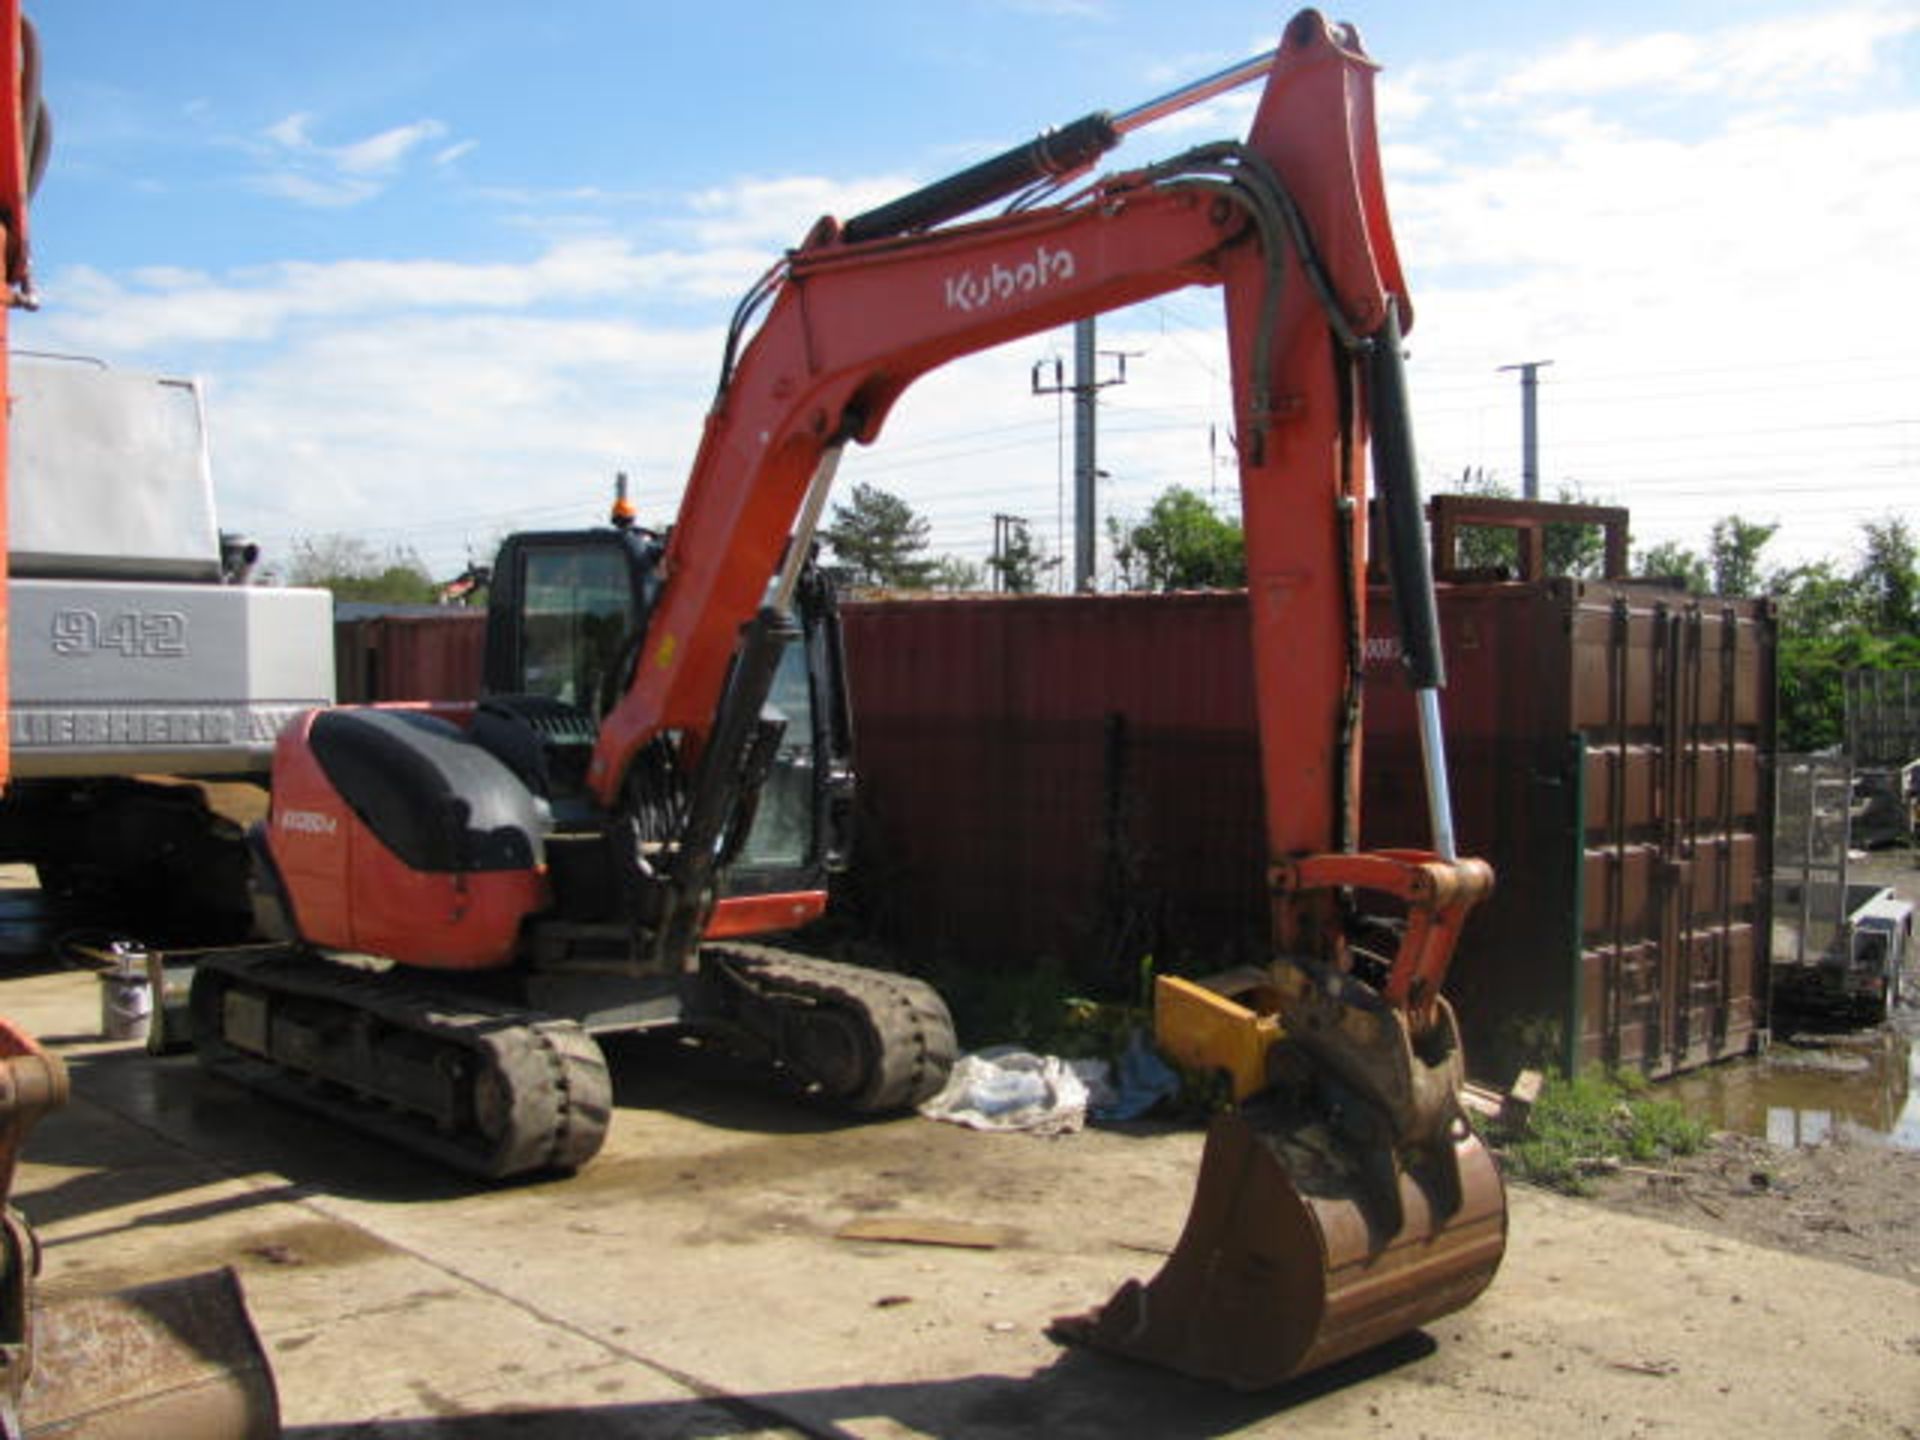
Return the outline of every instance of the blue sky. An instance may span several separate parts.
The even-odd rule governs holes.
[[[413,548],[446,574],[511,528],[597,520],[615,469],[634,471],[648,518],[668,518],[691,458],[728,314],[743,288],[820,213],[847,214],[1093,108],[1122,108],[1272,45],[1290,10],[1224,1],[968,0],[947,4],[280,4],[67,0],[31,6],[44,46],[57,145],[33,218],[41,312],[16,322],[16,347],[95,355],[119,366],[206,378],[222,517],[283,555],[297,537],[343,532]],[[1416,426],[1430,486],[1477,466],[1518,484],[1520,412],[1509,362],[1552,358],[1541,388],[1545,484],[1633,508],[1637,540],[1698,543],[1724,513],[1784,524],[1771,558],[1849,557],[1861,522],[1898,512],[1920,527],[1920,92],[1920,4],[1679,3],[1595,6],[1362,4],[1345,8],[1380,63],[1389,193],[1419,317],[1412,339]],[[1058,405],[1028,393],[1032,365],[1069,348],[1064,334],[970,359],[922,382],[873,451],[851,457],[842,474],[897,490],[934,521],[934,550],[979,560],[998,511],[1028,515],[1048,546],[1060,536],[1063,433]],[[1193,292],[1103,321],[1102,344],[1131,352],[1127,385],[1102,392],[1103,508],[1137,516],[1166,485],[1185,482],[1233,503],[1216,299]],[[1129,141],[1117,164],[1244,131],[1252,90]]]

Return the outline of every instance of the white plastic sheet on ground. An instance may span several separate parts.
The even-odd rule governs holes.
[[[1046,1135],[1072,1133],[1084,1127],[1090,1105],[1107,1101],[1112,1095],[1107,1061],[1069,1060],[1037,1054],[1011,1046],[999,1046],[963,1056],[954,1066],[945,1088],[919,1106],[921,1115],[987,1131],[1022,1131]]]

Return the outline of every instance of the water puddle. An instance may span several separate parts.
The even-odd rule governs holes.
[[[1913,1018],[1909,1012],[1903,1022],[1865,1031],[1798,1031],[1778,1038],[1765,1056],[1711,1067],[1663,1083],[1657,1091],[1717,1128],[1754,1135],[1781,1147],[1810,1146],[1838,1137],[1920,1151],[1920,1045],[1912,1034]]]

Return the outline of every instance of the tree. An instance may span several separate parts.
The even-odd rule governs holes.
[[[1001,548],[988,562],[1001,592],[1018,595],[1031,594],[1037,591],[1040,571],[1049,563],[1034,544],[1028,522],[1023,519],[1010,519],[1003,530]]]
[[[1760,551],[1779,529],[1778,524],[1763,524],[1745,521],[1735,514],[1713,522],[1709,543],[1709,560],[1714,595],[1725,597],[1742,597],[1760,594],[1764,588],[1759,566]]]
[[[1773,587],[1778,607],[1779,743],[1784,750],[1812,750],[1844,741],[1844,689],[1846,673],[1857,669],[1920,669],[1920,586],[1914,538],[1903,519],[1892,517],[1863,525],[1860,557],[1846,574],[1828,560],[1802,566],[1774,577]]]
[[[929,576],[929,587],[937,591],[956,593],[983,591],[986,585],[986,572],[983,567],[956,556],[946,555],[933,562]]]
[[[1899,670],[1920,668],[1920,635],[1882,636],[1856,621],[1836,634],[1808,636],[1781,630],[1776,661],[1779,707],[1777,722],[1780,749],[1788,751],[1812,751],[1839,744],[1844,740],[1844,682],[1849,671],[1882,669]]]
[[[1867,669],[1905,669],[1920,666],[1920,584],[1914,538],[1901,518],[1863,524],[1860,554],[1849,571],[1826,559],[1779,571],[1768,578],[1767,587],[1777,605],[1778,738],[1783,751],[1807,751],[1841,743],[1844,738],[1844,683],[1848,671]]]
[[[1666,541],[1638,553],[1633,565],[1633,573],[1640,578],[1678,583],[1691,594],[1705,595],[1712,589],[1708,564],[1698,553],[1674,541]]]
[[[1840,572],[1831,561],[1822,560],[1776,572],[1769,580],[1768,588],[1776,603],[1780,634],[1809,640],[1834,639],[1862,620],[1862,607],[1853,580]]]
[[[1153,503],[1144,522],[1131,526],[1109,520],[1109,534],[1122,580],[1128,589],[1151,590],[1227,588],[1246,584],[1244,535],[1240,524],[1217,513],[1201,494],[1178,484],[1164,491]]]
[[[1916,550],[1916,542],[1905,520],[1891,515],[1881,521],[1863,523],[1863,552],[1852,577],[1865,611],[1864,619],[1878,634],[1889,636],[1911,633],[1920,627],[1920,554]]]
[[[432,604],[438,599],[438,587],[418,555],[410,547],[397,545],[379,553],[365,539],[341,533],[296,539],[287,571],[288,584],[329,589],[337,601],[400,604]]]
[[[924,558],[931,522],[918,515],[904,499],[874,486],[857,482],[847,504],[834,504],[832,521],[822,533],[838,564],[846,571],[851,584],[903,589],[925,589],[934,573],[935,562]]]

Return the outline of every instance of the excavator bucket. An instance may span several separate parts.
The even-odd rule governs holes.
[[[1280,966],[1231,972],[1204,985],[1166,976],[1156,982],[1156,1034],[1162,1049],[1185,1066],[1224,1076],[1238,1108],[1212,1120],[1193,1202],[1179,1241],[1159,1274],[1149,1282],[1129,1281],[1098,1311],[1055,1323],[1056,1336],[1244,1389],[1263,1389],[1359,1353],[1470,1304],[1491,1282],[1505,1250],[1505,1191],[1494,1161],[1468,1125],[1458,1102],[1464,1076],[1455,1021],[1443,999],[1432,997],[1418,1026],[1374,989],[1323,971]],[[1431,929],[1415,925],[1403,962],[1426,958]],[[1387,872],[1416,883],[1420,876],[1395,862]]]
[[[1247,1390],[1263,1389],[1361,1352],[1467,1305],[1489,1285],[1505,1249],[1505,1196],[1493,1161],[1476,1137],[1465,1133],[1439,1163],[1458,1165],[1460,1204],[1443,1215],[1434,1199],[1453,1187],[1403,1167],[1394,1176],[1403,1218],[1396,1232],[1383,1236],[1369,1211],[1361,1157],[1350,1155],[1319,1125],[1254,1109],[1216,1116],[1208,1134],[1195,1196],[1179,1242],[1159,1273],[1150,1282],[1129,1281],[1098,1311],[1059,1323],[1062,1338]]]
[[[12,1022],[0,1016],[0,1436],[43,1440],[270,1440],[281,1433],[276,1388],[268,1363],[231,1270],[171,1280],[112,1294],[45,1301],[35,1293],[40,1251],[29,1224],[8,1202],[16,1164],[32,1124],[68,1099],[68,1079],[63,1063]]]

